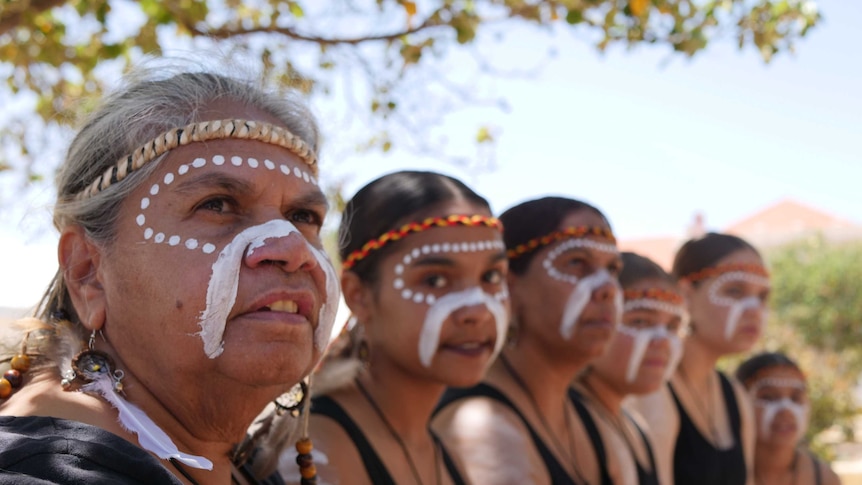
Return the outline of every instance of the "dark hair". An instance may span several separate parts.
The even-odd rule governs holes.
[[[713,266],[721,259],[739,250],[751,250],[759,255],[759,253],[751,244],[736,236],[710,232],[701,237],[687,241],[676,253],[673,265],[672,273],[675,278],[680,278]]]
[[[359,249],[366,243],[379,237],[386,232],[409,222],[426,217],[434,212],[440,205],[455,200],[462,199],[491,210],[488,202],[460,181],[452,177],[434,172],[420,171],[400,171],[387,174],[369,183],[358,191],[347,203],[339,226],[339,255],[342,262],[354,251]],[[392,243],[378,250],[373,251],[359,261],[350,269],[364,281],[372,283],[377,280],[377,264],[397,243]]]
[[[737,369],[735,374],[737,379],[747,387],[747,383],[763,370],[776,367],[790,367],[802,373],[802,371],[799,367],[796,362],[783,353],[779,352],[764,352],[753,356],[744,361]]]
[[[671,284],[675,284],[675,279],[656,263],[649,258],[630,252],[622,252],[621,257],[623,264],[623,268],[619,275],[619,280],[620,284],[624,289],[631,286],[642,280],[653,278],[661,280]]]
[[[524,202],[508,209],[499,217],[503,224],[506,249],[511,249],[532,239],[544,236],[558,230],[563,219],[572,213],[583,210],[589,210],[600,216],[610,226],[609,222],[599,209],[585,202],[562,197],[545,197]],[[509,268],[514,274],[524,274],[537,251],[531,251],[511,260]]]

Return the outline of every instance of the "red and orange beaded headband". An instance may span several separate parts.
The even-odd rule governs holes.
[[[662,301],[674,305],[683,305],[685,301],[682,295],[676,292],[658,288],[650,288],[646,289],[630,289],[624,290],[624,300],[629,301],[642,299],[646,299]]]
[[[507,251],[507,255],[510,259],[514,259],[539,248],[566,238],[579,238],[592,235],[600,237],[608,240],[612,243],[617,242],[612,232],[607,228],[595,226],[575,226],[540,237],[534,238]]]
[[[444,227],[461,226],[474,227],[483,226],[497,229],[502,231],[502,224],[497,218],[479,215],[451,215],[440,217],[430,217],[418,222],[407,223],[396,229],[390,230],[379,237],[366,243],[359,249],[349,254],[342,264],[342,268],[347,270],[354,266],[357,262],[367,257],[370,252],[380,249],[390,242],[399,240],[412,233],[421,232],[434,227]]]
[[[748,273],[768,278],[769,274],[763,265],[752,263],[729,263],[705,268],[699,271],[688,274],[678,278],[692,283],[731,272],[741,272]]]

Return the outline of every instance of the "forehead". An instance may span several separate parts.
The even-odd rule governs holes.
[[[656,288],[664,290],[677,292],[676,286],[668,281],[660,278],[643,278],[625,286],[624,290],[644,290]]]
[[[411,258],[410,262],[420,261],[424,256],[432,255],[436,257],[453,257],[460,254],[466,257],[472,258],[471,254],[481,251],[492,251],[500,253],[504,252],[503,245],[476,245],[488,241],[502,242],[502,236],[499,230],[485,226],[468,227],[464,226],[450,226],[433,228],[405,237],[394,251],[395,255],[401,255],[407,252],[412,252],[415,256]]]
[[[754,384],[765,379],[772,379],[805,381],[804,375],[794,367],[785,365],[781,365],[779,366],[775,366],[764,369],[758,372],[756,379],[753,383]]]

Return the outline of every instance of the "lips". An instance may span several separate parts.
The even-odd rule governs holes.
[[[289,323],[297,322],[316,322],[316,318],[313,318],[314,313],[314,297],[310,291],[302,290],[293,290],[291,291],[280,291],[270,292],[253,300],[240,315],[258,319],[273,320],[283,320]]]
[[[298,305],[296,301],[292,300],[278,300],[260,309],[259,311],[272,311],[276,312],[297,313],[298,309]]]
[[[482,341],[476,340],[471,340],[469,341],[465,341],[454,343],[446,343],[440,346],[441,349],[467,356],[474,356],[482,354],[493,349],[493,344],[491,340],[486,340]]]

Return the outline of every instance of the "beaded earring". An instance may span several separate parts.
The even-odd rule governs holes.
[[[277,398],[273,402],[276,408],[276,413],[280,416],[286,413],[290,413],[294,418],[299,416],[301,409],[309,397],[308,386],[304,381],[301,381],[291,388],[288,392]]]
[[[4,362],[8,361],[11,368],[4,372],[3,376],[0,380],[0,399],[6,399],[10,397],[14,390],[19,388],[23,382],[23,376],[30,368],[31,364],[31,360],[27,352],[27,342],[31,332],[27,331],[25,334],[21,344],[20,351],[15,355],[8,359],[4,359]]]
[[[310,412],[311,405],[307,400],[302,407],[301,416],[301,436],[295,445],[297,453],[296,462],[299,468],[301,477],[300,485],[317,485],[317,481],[316,468],[314,464],[312,455],[313,445],[308,433]],[[309,385],[310,387],[311,379],[309,375]]]
[[[110,379],[112,388],[115,393],[120,394],[123,392],[123,385],[122,381],[124,374],[122,370],[112,370],[114,367],[114,360],[106,353],[95,349],[96,330],[93,330],[88,341],[88,348],[78,353],[73,359],[71,365],[71,370],[67,371],[61,382],[64,389],[70,389],[75,381],[79,377],[88,383],[98,381],[105,379]]]

